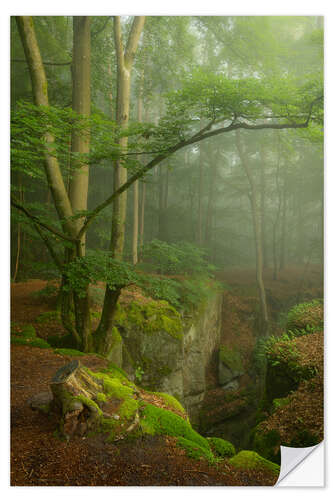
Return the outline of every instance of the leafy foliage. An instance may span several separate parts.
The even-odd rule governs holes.
[[[166,275],[175,274],[190,275],[188,274],[203,275],[209,275],[217,268],[207,262],[205,250],[193,244],[188,242],[168,243],[154,238],[152,241],[145,245],[142,250],[142,256],[144,261],[148,261],[151,265],[153,270]]]
[[[100,281],[105,282],[111,289],[122,288],[129,284],[136,283],[138,278],[137,273],[133,270],[133,266],[124,262],[111,258],[109,252],[92,252],[84,257],[77,258],[68,264],[65,272],[68,282],[64,287],[64,290],[74,290],[79,296],[84,297],[89,284],[95,284]]]

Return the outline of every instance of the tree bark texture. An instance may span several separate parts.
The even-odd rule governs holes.
[[[41,57],[34,29],[33,21],[31,16],[17,16],[16,18],[18,29],[24,50],[29,69],[32,85],[32,89],[34,101],[37,106],[49,106],[46,76]],[[70,218],[73,214],[69,198],[66,189],[58,161],[54,154],[54,136],[47,132],[44,137],[45,141],[45,168],[48,184],[51,190],[57,212],[65,233],[73,237],[75,236],[75,226],[73,222]]]
[[[117,98],[116,115],[117,123],[120,128],[127,127],[129,116],[130,92],[131,71],[140,36],[143,29],[145,19],[144,15],[135,17],[129,34],[126,48],[124,51],[120,20],[120,16],[114,16],[114,37],[116,50],[117,64]],[[105,292],[102,314],[101,319],[95,334],[97,348],[99,353],[106,355],[112,340],[113,320],[119,295],[121,290],[117,288],[112,290],[107,284]],[[126,208],[127,196],[125,191],[115,198],[113,206],[111,240],[110,248],[112,257],[118,260],[122,260],[125,234]],[[121,160],[116,160],[114,167],[114,192],[126,184],[127,178],[127,171],[122,164]],[[126,151],[128,140],[126,136],[118,140],[121,151]]]
[[[73,53],[72,74],[73,78],[72,93],[72,108],[76,113],[85,117],[89,117],[91,104],[90,78],[90,58],[90,37],[90,18],[86,16],[73,16]],[[69,191],[70,201],[74,214],[80,211],[87,210],[88,189],[89,181],[89,164],[83,164],[80,160],[77,162],[72,161]],[[88,155],[90,148],[90,134],[87,128],[83,131],[73,130],[71,151],[80,155]],[[77,234],[82,226],[82,219],[76,219],[75,224]],[[85,234],[81,237],[82,255],[85,255]]]

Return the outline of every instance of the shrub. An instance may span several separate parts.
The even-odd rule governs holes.
[[[143,260],[150,263],[152,269],[161,274],[187,274],[208,275],[216,268],[209,264],[205,258],[206,252],[201,248],[188,242],[169,243],[155,239],[143,246],[142,253]]]
[[[310,302],[302,303],[295,306],[288,312],[287,318],[286,329],[298,333],[296,332],[304,330],[310,333],[315,329],[321,329],[323,326],[323,304],[322,300],[316,299]]]

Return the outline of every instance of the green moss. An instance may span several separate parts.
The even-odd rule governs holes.
[[[101,393],[98,393],[96,397],[97,401],[102,403],[107,401],[107,398],[105,394],[100,392]]]
[[[65,348],[56,348],[54,351],[55,353],[63,355],[74,356],[84,356],[88,353],[84,353],[75,349]]]
[[[12,331],[12,335],[15,337],[22,337],[27,339],[31,339],[36,338],[36,333],[35,328],[30,324],[26,324],[28,325],[23,325],[20,329],[17,325],[13,325]]]
[[[36,323],[43,324],[43,323],[52,322],[50,321],[54,322],[55,321],[60,323],[60,315],[59,311],[48,311],[43,313],[42,313],[35,319]]]
[[[262,457],[256,452],[252,451],[243,450],[229,460],[230,464],[239,469],[247,470],[251,470],[255,469],[260,470],[265,470],[276,475],[279,475],[280,467],[276,464]]]
[[[277,409],[282,408],[288,405],[290,401],[291,400],[287,397],[283,398],[276,398],[274,399],[272,405],[273,403],[273,411],[276,411]]]
[[[154,394],[159,397],[160,397],[171,407],[185,414],[187,413],[179,401],[173,396],[167,393],[159,392],[154,392],[151,394]]]
[[[96,373],[86,369],[89,374],[94,377],[98,379],[103,381],[103,387],[105,392],[108,397],[119,399],[125,399],[132,396],[134,391],[133,387],[128,386],[123,384],[119,378],[114,378],[110,377],[107,373],[98,372]]]
[[[219,355],[220,361],[225,365],[233,372],[243,372],[244,370],[242,361],[240,353],[236,350],[224,345],[220,346]]]
[[[82,395],[77,396],[73,397],[73,400],[75,400],[79,401],[84,405],[89,408],[95,410],[95,411],[98,416],[102,416],[103,414],[102,410],[99,407],[97,403],[90,398],[86,397]]]
[[[183,327],[180,314],[166,301],[160,300],[162,301],[152,301],[144,304],[136,301],[133,301],[125,308],[119,305],[115,317],[115,322],[117,326],[130,329],[134,327],[150,334],[159,331],[164,331],[171,336],[177,339],[181,339]]]
[[[226,457],[231,457],[235,455],[236,453],[235,449],[233,445],[233,444],[226,440],[220,438],[214,437],[210,438],[207,438],[208,441],[213,453],[223,458]]]
[[[127,373],[119,367],[112,363],[109,363],[108,367],[105,372],[106,373],[110,376],[115,378],[119,378],[122,381],[129,381]]]
[[[134,416],[139,407],[139,402],[135,399],[126,399],[121,405],[118,410],[119,416],[123,418],[129,419]]]
[[[182,437],[197,444],[198,445],[209,450],[210,448],[207,440],[195,431],[193,429],[190,423],[185,420],[171,411],[167,410],[148,404],[144,409],[142,413],[141,426],[143,432],[150,434],[161,434],[179,437]]]
[[[177,446],[180,447],[186,451],[186,455],[191,458],[198,460],[203,459],[201,458],[207,459],[211,463],[215,463],[216,460],[212,452],[206,448],[203,447],[194,442],[189,440],[182,437],[179,437],[177,441]]]
[[[44,340],[40,338],[35,338],[31,339],[23,337],[12,336],[11,339],[11,343],[13,344],[22,345],[26,345],[31,347],[46,348],[50,348],[51,346]]]

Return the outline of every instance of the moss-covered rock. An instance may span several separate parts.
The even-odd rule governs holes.
[[[271,473],[278,476],[280,471],[280,467],[276,464],[262,457],[257,453],[253,451],[243,450],[229,460],[230,464],[236,468],[246,470],[263,470]]]
[[[214,437],[210,438],[207,438],[207,439],[212,450],[214,454],[218,456],[223,458],[227,457],[231,457],[235,455],[236,453],[235,448],[232,443],[226,440],[220,438]]]
[[[218,369],[219,383],[222,385],[226,385],[234,379],[244,374],[244,369],[242,359],[240,354],[236,348],[232,348],[228,346],[222,345],[219,350],[219,365]]]
[[[136,328],[152,335],[157,332],[162,331],[179,340],[182,338],[182,333],[183,327],[180,314],[167,302],[163,300],[158,301],[153,300],[143,303],[133,301],[125,308],[118,304],[117,312],[115,316],[115,321],[116,325],[123,328],[133,330],[131,329]]]
[[[181,412],[182,412],[185,416],[186,412],[184,408],[178,400],[173,396],[167,393],[159,392],[155,392],[151,393],[154,394],[159,397],[160,397],[171,407]]]
[[[210,450],[201,446],[194,442],[184,438],[179,437],[177,441],[177,445],[186,451],[186,455],[191,458],[198,460],[205,459],[212,463],[216,462],[214,455]]]
[[[140,423],[141,428],[144,433],[152,434],[159,434],[185,438],[186,439],[210,451],[210,449],[208,441],[194,430],[189,422],[185,420],[171,411],[160,408],[150,404],[148,404],[142,411]]]
[[[144,303],[132,302],[125,308],[119,305],[115,318],[115,322],[123,340],[123,366],[132,378],[140,366],[140,384],[147,389],[169,391],[169,387],[173,386],[173,392],[182,393],[182,379],[180,372],[182,364],[182,348],[183,328],[180,314],[165,301],[151,301]]]

